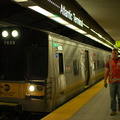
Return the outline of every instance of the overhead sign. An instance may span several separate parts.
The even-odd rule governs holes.
[[[94,21],[83,9],[76,5],[77,4],[73,1],[65,0],[64,1],[58,0],[28,0],[28,2],[26,3],[21,2],[22,6],[28,7],[38,12],[39,11],[35,9],[35,6],[38,7],[36,6],[40,7],[39,10],[40,13],[43,14],[40,9],[42,8],[43,9],[49,13],[53,14],[51,15],[53,16],[47,16],[45,13],[45,16],[49,17],[49,18],[54,20],[72,29],[87,36],[88,37],[98,42],[99,40],[101,44],[102,43],[106,43],[113,47],[113,44],[115,44],[115,41],[103,30],[102,30],[101,26]],[[60,21],[62,18],[62,22]],[[66,23],[63,23],[64,22]]]
[[[75,5],[73,1],[63,0],[65,1],[57,0],[31,0],[35,3],[36,3],[40,6],[48,11],[61,17],[66,21],[69,22],[77,27],[78,27],[89,34],[94,35],[92,36],[99,38],[97,39],[101,39],[106,42],[108,38],[110,40],[109,44],[111,41],[114,45],[114,42],[112,38],[107,34],[106,35],[105,31],[102,32],[101,26],[100,26],[93,21],[93,19],[91,19],[88,14],[83,11],[85,10],[79,9],[79,7]]]
[[[79,19],[81,18],[76,17],[76,14],[75,13],[71,13],[71,10],[67,10],[66,7],[61,4],[60,11],[60,13],[66,17],[67,18],[74,22],[82,27],[83,27],[84,23],[83,25],[83,20]]]

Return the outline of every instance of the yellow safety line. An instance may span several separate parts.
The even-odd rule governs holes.
[[[103,88],[103,80],[101,81],[95,85],[85,91],[76,97],[60,107],[54,111],[43,118],[40,120],[69,120],[80,108],[84,105],[94,96]]]

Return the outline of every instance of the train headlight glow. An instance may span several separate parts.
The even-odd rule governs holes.
[[[35,90],[35,87],[32,85],[29,86],[29,91],[32,92]]]
[[[12,36],[15,37],[19,36],[18,35],[18,31],[14,30],[12,32]]]
[[[5,29],[2,33],[3,38],[4,37],[7,37],[8,35],[8,33]]]

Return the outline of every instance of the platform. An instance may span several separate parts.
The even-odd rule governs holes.
[[[103,81],[100,81],[100,82],[93,86],[74,98],[51,113],[49,114],[45,117],[40,120],[120,120],[120,112],[117,112],[117,115],[113,116],[110,116],[110,101],[109,90],[109,86],[108,88],[104,88],[103,85]]]

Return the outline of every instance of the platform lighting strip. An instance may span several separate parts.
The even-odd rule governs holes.
[[[100,40],[93,36],[89,34],[88,34],[84,31],[75,26],[64,20],[57,15],[55,15],[38,6],[29,6],[27,7],[39,13],[48,17],[53,20],[54,20],[59,23],[61,23],[61,24],[66,26],[69,27],[69,28],[74,30],[86,36],[87,37],[88,37],[106,46],[112,49],[114,48],[110,46]],[[113,44],[112,43],[105,39],[105,40],[111,44],[112,46]]]
[[[53,20],[55,20],[55,21],[64,25],[82,34],[88,34],[86,32],[82,30],[67,22],[61,18],[57,15],[55,15],[38,6],[29,6],[27,7],[42,14],[48,17]]]
[[[20,2],[27,2],[29,0],[15,0],[13,1]]]
[[[112,49],[114,48],[101,41],[95,37],[89,34],[85,35],[85,36],[90,38],[97,42],[102,43],[100,44],[106,45],[104,46],[111,48]]]
[[[96,32],[92,29],[89,29],[101,38],[106,41],[110,44],[112,45],[114,45],[103,37],[103,36]]]

